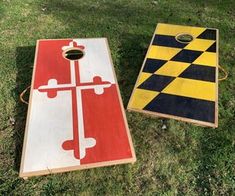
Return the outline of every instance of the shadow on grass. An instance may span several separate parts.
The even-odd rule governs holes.
[[[32,71],[33,67],[34,55],[35,51],[35,47],[31,46],[28,46],[24,47],[20,47],[16,48],[16,65],[17,71],[16,86],[13,93],[15,98],[16,105],[15,110],[15,125],[14,130],[15,130],[14,134],[15,146],[15,163],[14,161],[15,170],[19,170],[20,166],[21,158],[23,143],[25,127],[26,123],[27,109],[28,108],[26,104],[22,103],[19,98],[20,93],[27,87],[31,84]],[[25,98],[27,101],[27,98],[29,94],[29,93],[30,92],[26,93]]]
[[[120,90],[122,93],[122,97],[124,105],[125,109],[126,108],[133,89],[136,81],[143,62],[145,55],[147,51],[148,45],[151,39],[151,36],[144,34],[122,34],[120,41],[119,61],[119,65],[116,70],[118,76],[118,80],[120,88]]]

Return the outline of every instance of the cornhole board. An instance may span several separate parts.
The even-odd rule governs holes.
[[[194,123],[204,126],[218,127],[218,29],[196,27],[165,24],[157,24],[157,26],[152,39],[136,83],[127,108],[134,111],[142,112],[162,117],[171,118]],[[179,39],[180,35],[191,35],[192,41],[186,42]]]
[[[92,38],[90,39],[72,39],[50,40],[38,40],[37,44],[28,111],[20,171],[20,177],[25,177],[88,168],[125,163],[132,163],[136,160],[131,138],[126,119],[116,78],[106,38]],[[75,60],[79,54],[83,57]],[[72,54],[68,53],[72,50]]]

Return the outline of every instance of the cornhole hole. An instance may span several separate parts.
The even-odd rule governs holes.
[[[95,38],[93,39],[72,39],[50,40],[39,40],[37,44],[32,82],[23,149],[20,172],[20,177],[26,177],[66,171],[124,163],[133,163],[135,160],[135,155],[126,119],[112,62],[106,38]]]
[[[142,112],[162,117],[171,118],[194,123],[205,126],[218,127],[218,30],[216,29],[197,27],[162,24],[158,24],[157,26],[147,53],[140,72],[127,108],[134,111]]]

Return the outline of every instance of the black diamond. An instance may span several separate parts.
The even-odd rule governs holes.
[[[214,123],[215,119],[215,102],[197,99],[187,97],[172,95],[161,93],[155,97],[151,102],[144,107],[144,110],[156,112],[182,117],[198,120],[203,121]]]
[[[182,50],[174,56],[171,60],[173,61],[177,61],[191,63],[197,59],[203,52],[199,51],[189,50],[184,49]]]
[[[189,44],[185,43],[182,43],[178,42],[175,38],[175,36],[159,35],[155,35],[154,39],[152,44],[155,45],[163,46],[168,47],[183,48],[187,45]]]
[[[161,66],[167,62],[168,61],[163,60],[153,59],[147,58],[147,59],[144,66],[143,71],[144,72],[153,73],[158,70]]]
[[[179,75],[179,77],[187,78],[192,79],[201,80],[206,81],[215,82],[215,67],[212,67],[200,65],[191,64],[186,70]]]
[[[138,87],[139,88],[148,90],[157,91],[159,92],[163,90],[170,82],[174,80],[175,77],[165,76],[163,76],[154,74],[151,76]]]
[[[206,51],[209,52],[216,52],[216,42],[210,46]]]
[[[216,40],[216,30],[214,29],[206,29],[205,31],[200,34],[197,38],[203,39]]]

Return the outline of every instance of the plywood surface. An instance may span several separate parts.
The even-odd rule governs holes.
[[[106,38],[97,38],[95,39],[72,39],[50,40],[38,40],[37,45],[29,106],[20,172],[20,176],[24,177],[94,167],[123,163],[135,162],[135,155],[127,123],[110,54]],[[79,48],[84,52],[84,56],[77,61],[69,60],[63,57],[64,52],[71,48]]]
[[[134,89],[127,108],[131,110],[147,113],[158,116],[172,118],[195,123],[201,125],[216,127],[218,126],[218,39],[218,29],[162,24],[158,24],[155,31]],[[177,41],[176,36],[184,33],[189,34],[194,38],[190,43],[184,43]]]

